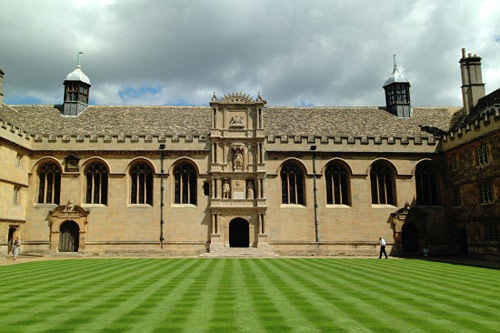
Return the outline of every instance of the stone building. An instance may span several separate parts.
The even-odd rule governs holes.
[[[62,105],[8,105],[1,102],[4,73],[0,71],[0,250],[4,255],[13,238],[21,236],[24,252],[79,252],[88,254],[137,253],[176,255],[211,253],[218,254],[230,253],[235,248],[246,247],[249,253],[302,255],[376,255],[379,235],[385,237],[391,254],[418,254],[426,247],[432,253],[467,252],[471,255],[498,253],[499,203],[495,200],[498,187],[499,90],[485,97],[481,76],[480,58],[463,56],[461,61],[465,107],[411,107],[409,80],[396,67],[384,85],[386,107],[271,107],[259,94],[255,99],[243,93],[229,93],[220,98],[214,94],[208,106],[88,106],[91,83],[79,64],[64,80],[64,100]]]

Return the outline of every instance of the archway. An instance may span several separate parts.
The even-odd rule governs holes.
[[[10,227],[8,233],[8,252],[10,252],[12,248],[14,239],[14,234],[16,230],[16,228],[12,227]]]
[[[403,224],[402,229],[402,235],[403,251],[406,253],[415,253],[419,251],[418,230],[415,224],[407,222]]]
[[[80,229],[77,223],[73,221],[66,221],[61,224],[60,228],[59,247],[59,252],[78,252],[79,244],[79,233]]]
[[[464,228],[458,228],[457,231],[457,237],[458,251],[460,255],[464,256],[468,256],[468,243],[467,230]]]
[[[249,247],[249,225],[247,221],[241,218],[237,218],[232,220],[229,224],[229,239],[230,247]]]

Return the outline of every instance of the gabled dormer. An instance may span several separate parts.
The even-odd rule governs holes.
[[[67,116],[77,116],[88,107],[89,95],[89,91],[91,84],[90,80],[81,69],[80,58],[81,52],[79,52],[76,68],[66,76],[64,83],[65,88],[64,93],[63,114]]]
[[[385,91],[386,103],[387,109],[390,113],[403,118],[411,117],[410,88],[410,84],[408,80],[405,75],[401,73],[398,69],[396,61],[396,57],[394,54],[394,67],[393,71],[391,75],[385,82],[383,87]]]

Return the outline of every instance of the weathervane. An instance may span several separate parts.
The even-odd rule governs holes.
[[[77,67],[81,67],[80,60],[80,55],[84,53],[80,51],[78,52],[77,61]]]
[[[396,54],[393,55],[394,67],[394,71],[398,71],[396,59]]]

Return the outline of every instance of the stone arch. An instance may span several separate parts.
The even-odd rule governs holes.
[[[78,252],[79,247],[80,235],[80,229],[79,224],[72,220],[67,220],[59,224],[59,231],[59,243],[58,252]]]
[[[37,173],[39,167],[44,164],[50,162],[54,162],[59,168],[61,172],[61,174],[64,170],[64,168],[62,164],[59,160],[52,156],[45,156],[41,158],[32,166],[31,173]]]
[[[198,178],[200,174],[200,168],[197,162],[193,159],[187,156],[183,156],[174,160],[168,170],[168,174],[172,174],[176,166],[184,162],[187,162],[193,165],[196,171]]]
[[[185,157],[176,160],[169,171],[172,176],[171,179],[172,185],[172,204],[188,204],[197,205],[198,201],[198,193],[199,169],[197,164],[190,158]],[[194,170],[194,175],[189,169],[189,166]],[[186,164],[187,168],[182,166]],[[180,169],[179,174],[177,171]]]
[[[309,172],[306,166],[303,161],[297,158],[293,157],[288,157],[282,161],[276,170],[276,174],[280,175],[283,166],[289,162],[294,162],[299,165],[299,166],[302,170],[304,172],[304,176],[306,176],[310,173]]]
[[[417,163],[412,171],[415,189],[415,199],[418,205],[441,205],[441,190],[443,186],[441,174],[436,164],[431,159],[422,159]]]
[[[89,211],[78,205],[74,205],[70,199],[66,205],[61,205],[49,212],[50,232],[50,247],[51,251],[59,251],[61,232],[61,227],[65,222],[70,221],[78,225],[78,250],[85,250],[86,226],[88,223],[88,219]]]
[[[84,175],[86,169],[91,163],[96,162],[101,162],[106,168],[109,174],[113,173],[109,164],[104,158],[97,156],[92,156],[82,161],[82,164],[81,171]]]
[[[134,164],[142,162],[146,163],[151,167],[154,174],[158,174],[158,171],[155,165],[149,158],[143,156],[139,156],[134,158],[129,162],[124,171],[125,174],[128,174],[130,171],[130,169]]]
[[[351,165],[345,160],[339,157],[335,157],[326,161],[324,165],[320,171],[321,174],[324,175],[327,167],[332,163],[338,163],[344,166],[347,171],[348,171],[350,177],[353,173]]]
[[[380,157],[373,160],[368,167],[366,171],[366,174],[370,174],[371,169],[375,163],[380,162],[382,162],[388,165],[392,170],[394,174],[394,176],[396,176],[400,175],[400,174],[397,169],[397,168],[392,161],[386,158]]]

